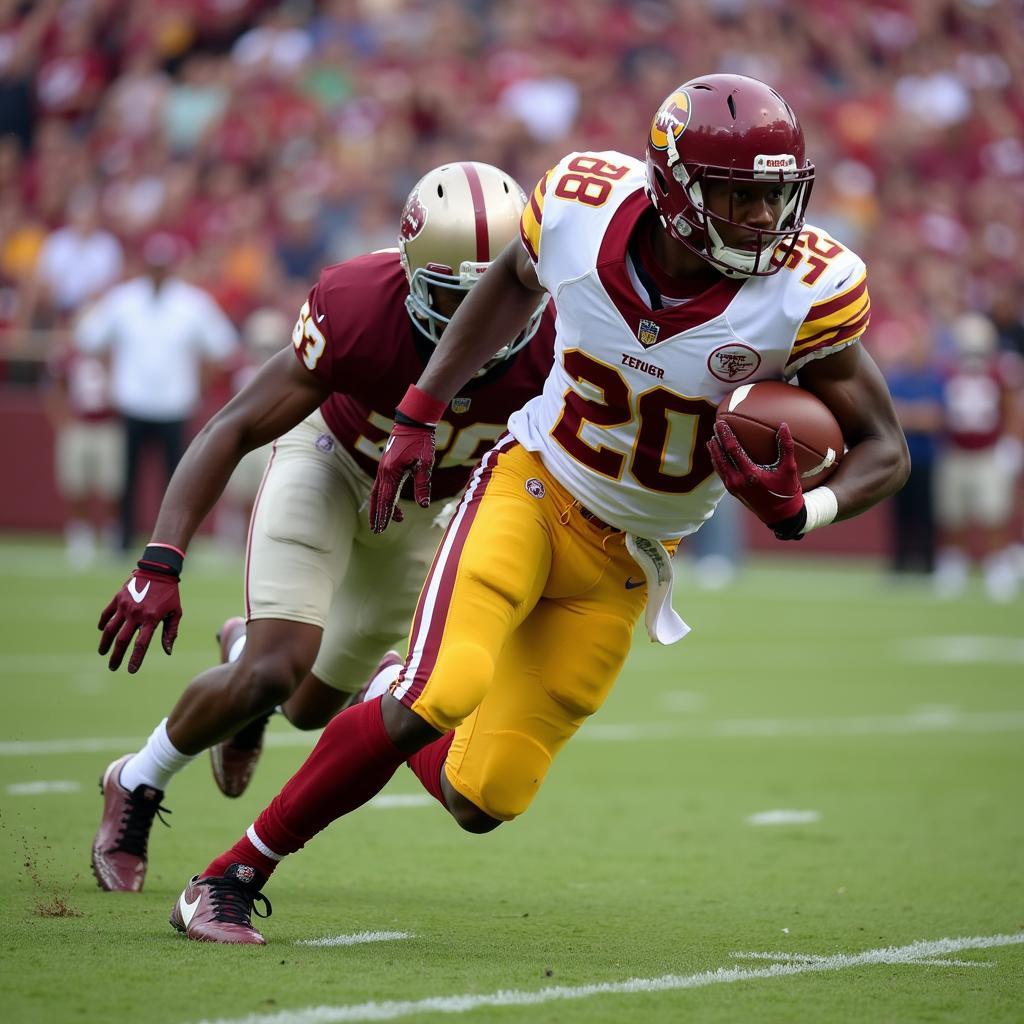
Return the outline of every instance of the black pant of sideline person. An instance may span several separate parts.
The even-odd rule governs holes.
[[[890,568],[895,573],[915,572],[929,574],[934,570],[936,543],[936,531],[933,486],[934,473],[932,460],[921,460],[913,463],[910,475],[904,487],[890,499],[892,522]]]
[[[146,449],[155,446],[161,451],[166,471],[165,487],[183,453],[186,420],[155,421],[123,416],[126,466],[124,488],[120,508],[121,544],[123,552],[133,550],[136,493],[142,457]]]

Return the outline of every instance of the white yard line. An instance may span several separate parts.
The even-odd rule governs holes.
[[[874,949],[859,953],[816,956],[782,953],[768,955],[776,961],[763,968],[722,967],[689,975],[667,975],[570,987],[556,986],[533,991],[507,990],[490,993],[441,996],[412,1001],[391,1001],[332,1006],[321,1005],[247,1016],[203,1021],[202,1024],[338,1024],[349,1022],[393,1020],[427,1013],[460,1014],[486,1007],[534,1006],[556,1001],[580,1000],[600,996],[643,994],[701,988],[713,985],[777,978],[812,972],[829,972],[875,964],[897,965],[942,966],[952,961],[933,958],[965,950],[1024,944],[1024,932],[1014,934],[950,938],[914,942],[905,946]],[[739,957],[762,958],[762,954],[733,954]]]
[[[1018,664],[1024,663],[1024,638],[997,636],[942,636],[910,638],[903,641],[897,649],[904,660],[932,664],[963,664],[967,663]]]
[[[81,785],[78,781],[62,780],[36,781],[21,783],[13,783],[6,786],[7,793],[16,796],[28,796],[53,793],[70,793],[80,791]]]
[[[414,933],[389,931],[382,931],[378,932],[360,932],[355,934],[331,936],[318,939],[297,940],[293,944],[297,946],[320,947],[334,947],[349,946],[367,943],[401,940],[415,938]]]
[[[417,794],[382,794],[369,801],[367,806],[382,809],[387,809],[429,806],[436,803],[433,797],[425,793]]]
[[[821,818],[820,812],[813,810],[773,809],[752,814],[746,818],[746,823],[753,826],[765,826],[808,824],[819,822]]]
[[[1024,711],[1009,710],[968,712],[951,706],[927,706],[902,714],[855,716],[694,720],[675,724],[588,723],[578,734],[578,741],[605,742],[644,742],[688,737],[729,738],[759,737],[763,738],[902,735],[937,733],[999,733],[1024,731]],[[138,750],[145,741],[144,736],[129,738],[101,737],[43,740],[0,740],[0,757],[107,753],[116,754]],[[268,747],[313,749],[318,733],[292,731],[268,733],[265,743]]]

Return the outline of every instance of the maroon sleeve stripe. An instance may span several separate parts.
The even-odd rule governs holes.
[[[520,234],[523,244],[534,263],[538,263],[538,255],[535,251],[533,246],[520,222]]]
[[[798,360],[802,359],[812,353],[826,349],[860,335],[864,332],[870,317],[866,317],[861,320],[838,330],[834,336],[822,339],[819,343],[807,346],[798,351],[794,351],[787,362],[787,366]]]
[[[848,337],[849,330],[864,330],[871,316],[870,306],[867,306],[863,312],[855,320],[837,325],[832,325],[814,334],[802,339],[794,346],[793,353],[800,354],[816,346],[822,340],[826,340],[841,333]]]
[[[542,223],[542,209],[536,198],[536,191],[530,195],[530,206],[536,219],[538,224]]]
[[[849,291],[824,302],[813,305],[804,322],[809,323],[832,315],[859,299],[867,289],[867,280],[865,275],[858,285]]]

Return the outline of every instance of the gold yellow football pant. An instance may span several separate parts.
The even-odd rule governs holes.
[[[446,764],[447,777],[455,789],[496,820],[512,820],[529,806],[559,749],[606,699],[629,649],[634,625],[647,597],[642,572],[625,549],[625,534],[598,526],[583,517],[578,503],[547,473],[538,457],[506,437],[481,462],[441,543],[420,596],[410,635],[410,653],[394,694],[438,730],[457,730]]]

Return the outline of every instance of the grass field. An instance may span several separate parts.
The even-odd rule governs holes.
[[[173,659],[154,648],[140,676],[109,673],[96,653],[95,619],[127,571],[117,564],[69,577],[55,546],[9,540],[0,544],[0,662],[5,690],[0,756],[2,903],[0,1010],[3,1021],[303,1024],[366,1020],[551,1022],[1022,1021],[1024,1006],[1024,603],[994,608],[979,595],[940,605],[921,587],[891,585],[871,563],[756,562],[733,589],[712,595],[679,585],[677,607],[695,631],[675,648],[656,648],[641,636],[610,702],[568,747],[528,815],[486,837],[465,836],[436,806],[412,798],[421,792],[411,773],[401,770],[382,801],[335,825],[280,868],[266,890],[274,905],[266,949],[189,944],[167,925],[168,910],[189,876],[234,840],[302,760],[313,739],[276,722],[253,787],[234,803],[216,792],[204,756],[168,789],[172,829],[155,826],[144,894],[101,894],[89,872],[89,849],[101,805],[95,781],[110,760],[136,746],[172,705],[185,681],[214,659],[213,631],[240,602],[240,566],[213,556],[191,558],[183,592],[186,615]]]

